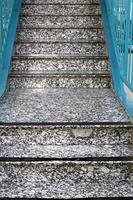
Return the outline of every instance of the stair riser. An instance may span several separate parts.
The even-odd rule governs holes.
[[[2,144],[14,146],[17,144],[27,145],[32,144],[39,146],[37,145],[64,145],[62,146],[71,145],[124,145],[133,145],[133,140],[132,135],[133,131],[133,127],[123,126],[118,126],[114,125],[114,126],[109,125],[107,126],[97,125],[92,126],[87,125],[77,126],[57,126],[52,125],[50,126],[34,126],[36,125],[30,126],[25,126],[19,125],[21,126],[3,126],[5,127],[0,126],[0,136],[1,146]]]
[[[28,43],[19,43],[15,45],[14,55],[26,56],[29,55],[46,55],[50,54],[55,55],[76,55],[101,56],[106,56],[105,44],[99,43]]]
[[[133,157],[133,141],[132,136],[133,128],[118,126],[120,127],[98,126],[43,126],[26,126],[10,127],[0,127],[0,157],[19,157],[19,158],[23,157],[58,158],[71,158],[106,157],[119,157],[117,156],[123,157],[128,156]]]
[[[61,73],[62,72],[76,72],[80,73],[84,72],[101,72],[108,71],[109,62],[105,59],[83,59],[79,59],[78,57],[75,59],[54,59],[54,57],[51,61],[51,59],[28,59],[20,59],[19,61],[19,57],[16,59],[15,59],[12,61],[11,70],[13,73],[22,73],[20,74],[29,73],[38,73],[57,72]]]
[[[104,40],[104,35],[103,30],[99,29],[61,29],[24,29],[20,29],[17,35],[16,41],[19,42],[56,42],[91,42],[89,41],[98,42],[103,42]]]
[[[42,5],[44,6],[40,5],[27,5],[23,6],[21,14],[24,15],[73,15],[96,15],[100,14],[100,9],[98,5],[93,6],[89,5]]]
[[[25,162],[21,163],[17,162],[13,163],[12,162],[0,163],[1,184],[0,193],[0,197],[6,197],[35,198],[74,198],[101,197],[133,197],[132,185],[132,181],[133,177],[132,173],[133,163],[131,162],[80,162],[82,161],[72,162],[55,161],[53,162],[33,162],[29,163]]]
[[[9,87],[12,88],[110,88],[110,77],[103,77],[96,76],[93,77],[84,75],[82,76],[73,76],[69,75],[65,76],[57,75],[47,76],[43,76],[39,75],[41,76],[28,76],[30,77],[24,76],[15,76],[10,78],[9,81]]]
[[[46,1],[42,0],[24,0],[23,3],[26,4],[51,4],[49,3],[56,4],[56,3],[59,4],[57,3],[62,4],[95,4],[99,3],[99,0],[44,0]]]
[[[118,157],[122,159],[123,158],[127,157],[128,158],[132,158],[133,156],[133,147],[128,145],[129,146],[117,145],[119,146],[105,145],[89,145],[91,146],[85,145],[70,145],[66,146],[54,145],[35,145],[35,143],[31,144],[21,144],[19,143],[12,146],[12,144],[8,145],[2,144],[0,147],[0,158],[6,157],[6,158],[10,157],[15,159],[16,158],[31,158],[52,159],[68,159],[66,160],[73,159],[87,159],[91,159],[96,160],[96,158],[100,159],[105,158],[113,158],[119,161]]]
[[[20,26],[18,27],[25,28],[92,28],[90,27],[95,28],[101,27],[102,29],[102,23],[101,16],[67,16],[69,17],[63,16],[30,16],[24,17],[24,16],[20,18]]]

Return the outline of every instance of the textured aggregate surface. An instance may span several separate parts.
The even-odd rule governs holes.
[[[101,16],[66,16],[31,16],[24,16],[20,18],[20,23],[19,27],[24,28],[95,28],[102,27],[102,25]]]
[[[54,5],[56,4],[50,5],[37,5],[31,4],[33,5],[24,5],[21,14],[24,15],[96,15],[100,14],[100,10],[99,5],[75,5],[77,4],[71,5],[60,5],[62,4]]]
[[[76,145],[69,145],[65,146],[55,145],[41,145],[39,144],[37,145],[33,143],[32,144],[28,144],[20,143],[21,141],[18,143],[14,145],[11,142],[7,144],[5,143],[0,146],[0,157],[6,157],[27,158],[31,157],[34,158],[48,158],[49,160],[52,158],[64,159],[65,158],[69,159],[70,158],[88,158],[92,157],[94,158],[98,157],[100,158],[104,157],[108,158],[117,157],[133,157],[133,146],[125,145]]]
[[[93,126],[85,125],[76,126],[72,125],[66,126],[61,125],[56,126],[52,125],[46,126],[41,125],[39,126],[32,125],[26,126],[13,126],[13,125],[9,127],[7,126],[4,127],[0,126],[0,157],[30,157],[34,158],[38,157],[43,158],[74,158],[103,157],[126,157],[124,156],[133,157],[133,126],[126,126],[122,125],[116,126],[107,126],[97,125]]]
[[[9,87],[12,88],[41,88],[39,89],[46,88],[110,88],[111,85],[110,76],[107,75],[103,76],[103,74],[100,78],[100,75],[91,75],[83,74],[85,75],[80,74],[76,75],[76,74],[71,75],[69,74],[61,75],[57,74],[53,75],[47,74],[49,75],[38,74],[38,77],[35,73],[34,75],[18,75],[10,77],[9,82]]]
[[[82,162],[78,161],[72,162],[55,161],[51,162],[20,162],[11,162],[1,163],[0,168],[0,176],[1,182],[0,193],[0,197],[18,197],[25,198],[23,197],[36,198],[75,198],[98,197],[132,197],[133,195],[133,176],[132,172],[133,168],[133,162]]]
[[[132,146],[133,144],[133,126],[131,125],[105,125],[99,124],[101,125],[44,125],[24,125],[0,126],[0,138],[1,144],[6,145],[11,145],[11,148],[16,145],[27,145],[27,146],[32,144],[35,145],[42,145],[40,146],[51,145],[63,146],[72,145],[93,145],[100,146],[109,145],[116,146],[114,145],[125,146]]]
[[[44,54],[46,55],[48,54],[57,55],[55,54],[64,55],[77,55],[100,56],[106,56],[106,53],[105,44],[101,43],[60,43],[56,42],[58,43],[18,43],[15,45],[15,49],[14,54],[17,55],[24,55],[22,56],[29,55],[36,55],[40,56]]]
[[[100,12],[99,0],[24,0],[18,28],[13,60],[11,65],[8,89],[2,98],[0,98],[0,198],[52,198],[60,198],[70,199],[75,198],[108,197],[133,197],[133,161],[130,160],[133,156],[133,127],[127,114],[122,106],[119,102],[111,88],[112,84],[109,72],[109,64],[105,46],[102,20]]]
[[[100,42],[104,41],[104,34],[102,29],[35,29],[31,28],[33,29],[22,29],[18,30],[16,41],[19,42],[48,42],[46,41],[53,42],[74,42],[89,42],[91,41],[96,42]]]
[[[125,122],[129,121],[129,119],[124,111],[123,107],[121,106],[111,90],[109,89],[85,89],[81,88],[77,89],[64,89],[58,88],[60,89],[49,88],[51,89],[17,89],[8,91],[4,97],[0,99],[0,121],[5,122],[90,122],[88,121],[97,122]]]
[[[46,1],[42,0],[24,0],[23,3],[26,4],[31,4],[35,3],[40,4],[48,4],[52,3],[57,4],[55,3],[64,4],[84,4],[82,3],[87,4],[95,4],[99,3],[99,0],[44,0]]]
[[[103,73],[104,71],[108,71],[109,65],[108,60],[105,58],[96,59],[95,57],[93,58],[86,58],[88,57],[80,58],[79,57],[73,58],[49,58],[32,58],[24,57],[20,59],[20,57],[19,56],[14,58],[11,65],[11,72],[16,73],[22,74],[29,73],[37,74],[46,73],[70,73],[94,73]]]

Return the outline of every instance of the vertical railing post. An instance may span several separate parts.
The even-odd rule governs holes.
[[[130,5],[131,7],[131,2],[129,1],[128,0],[125,6],[126,6],[125,22],[126,23],[125,27],[125,31],[124,29],[125,33],[125,47],[123,67],[123,72],[122,76],[128,80],[129,77],[127,76],[129,76],[128,71],[130,74],[129,70],[130,72],[130,69],[128,69],[129,65],[129,54],[131,42],[130,39],[131,38],[130,33],[131,35],[130,30],[131,26],[130,21],[130,10],[131,12],[130,8],[131,9]]]
[[[133,48],[133,0],[131,0],[131,16],[130,14],[131,22],[131,44]],[[131,61],[131,84],[133,87],[133,49],[132,47]]]

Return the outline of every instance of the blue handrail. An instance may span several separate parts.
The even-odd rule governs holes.
[[[7,81],[9,70],[10,63],[13,50],[14,40],[17,27],[20,10],[21,6],[22,0],[0,0],[0,96],[3,94],[6,88]]]
[[[124,105],[131,117],[133,118],[133,0],[100,0],[101,2],[103,20],[107,44],[108,51],[110,60],[112,75],[114,83],[114,87],[117,94],[121,101]]]

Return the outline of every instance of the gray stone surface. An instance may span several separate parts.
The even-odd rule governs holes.
[[[103,71],[108,71],[109,64],[107,59],[102,57],[97,59],[96,57],[91,58],[87,57],[80,58],[79,56],[74,58],[72,57],[63,58],[61,57],[55,57],[49,58],[45,57],[39,58],[35,57],[37,58],[26,57],[22,57],[22,59],[19,55],[18,57],[14,57],[13,61],[12,59],[11,70],[10,70],[13,74],[18,73],[25,74],[31,74],[52,73],[59,73],[57,74],[64,73],[82,73],[96,73],[101,74],[105,72]]]
[[[51,146],[49,145],[54,146],[67,146],[71,145],[71,146],[84,145],[88,146],[91,145],[102,146],[106,145],[119,146],[132,146],[133,144],[133,125],[116,125],[118,124],[110,125],[104,125],[100,124],[102,125],[15,125],[10,126],[6,125],[0,126],[0,139],[1,145],[5,145],[6,146],[8,145],[12,147],[16,145],[26,145],[26,146],[30,145]]]
[[[133,161],[129,161],[133,156],[133,127],[127,114],[117,99],[114,93],[110,88],[111,80],[109,75],[107,53],[105,47],[102,21],[99,10],[98,0],[25,0],[22,3],[27,4],[23,8],[17,35],[16,43],[9,82],[8,89],[5,94],[0,100],[0,198],[8,197],[11,198],[66,198],[117,197],[133,197]],[[120,161],[115,161],[119,158]],[[91,159],[96,161],[91,162]]]
[[[0,176],[1,182],[0,193],[0,197],[8,197],[13,198],[17,197],[26,198],[24,197],[31,198],[74,198],[101,197],[133,197],[133,176],[132,172],[133,168],[133,162],[95,162],[90,162],[88,161],[84,162],[78,161],[72,162],[54,161],[52,162],[3,162],[0,163]]]
[[[110,76],[108,74],[106,75],[101,75],[95,74],[97,75],[89,74],[91,75],[83,74],[74,74],[72,75],[67,73],[63,75],[55,74],[56,75],[48,74],[49,75],[43,74],[38,74],[37,76],[36,72],[34,75],[20,75],[10,76],[9,83],[9,88],[41,88],[39,89],[46,88],[110,88],[111,86]]]
[[[81,88],[77,89],[76,88],[72,89],[62,89],[60,88],[56,89],[52,88],[48,89],[22,89],[18,88],[20,89],[11,90],[6,93],[4,97],[0,99],[0,121],[5,122],[128,122],[130,121],[122,106],[121,106],[111,90],[112,89],[85,89]]]
[[[56,4],[50,5],[37,5],[31,4],[33,5],[25,5],[23,6],[21,14],[24,15],[73,15],[71,16],[78,15],[96,15],[101,14],[100,10],[99,5],[85,5],[87,4],[81,5],[75,5],[77,4],[71,5],[71,6],[67,4],[67,5]]]
[[[16,41],[19,42],[48,42],[46,41],[53,42],[74,42],[91,42],[89,41],[98,42],[103,42],[104,40],[104,34],[102,29],[35,29],[31,28],[33,29],[19,29],[17,33],[17,36]]]
[[[17,55],[24,55],[22,56],[29,55],[36,55],[40,56],[44,54],[46,55],[48,54],[57,55],[55,54],[64,55],[77,55],[100,56],[106,56],[106,51],[105,44],[103,43],[57,43],[47,43],[42,42],[44,43],[17,43],[15,46],[14,54]]]
[[[57,3],[62,4],[95,4],[99,3],[99,0],[44,0],[46,1],[42,0],[24,0],[24,2],[23,0],[24,4],[53,4],[51,3],[55,4],[59,4]]]
[[[20,18],[20,23],[19,27],[24,28],[100,28],[102,27],[102,23],[101,16],[65,16],[24,16]]]
[[[30,157],[34,158],[38,157],[43,158],[74,158],[103,157],[133,157],[133,125],[118,125],[111,126],[99,125],[94,125],[96,126],[88,125],[82,125],[78,126],[70,125],[63,126],[59,125],[58,126],[50,125],[45,126],[41,125],[37,126],[33,125],[26,126],[22,125],[18,126],[12,126],[0,126],[0,157],[26,157],[26,158]]]
[[[96,158],[96,157],[100,158],[104,157],[108,158],[119,157],[133,157],[133,145],[78,145],[69,145],[65,146],[61,145],[49,145],[35,144],[35,142],[29,144],[21,142],[23,141],[19,139],[18,143],[12,142],[10,139],[8,143],[4,141],[1,143],[0,148],[0,157],[27,158],[31,157],[34,158],[45,158],[49,159],[54,158],[62,159],[67,158],[67,159],[82,158]]]

